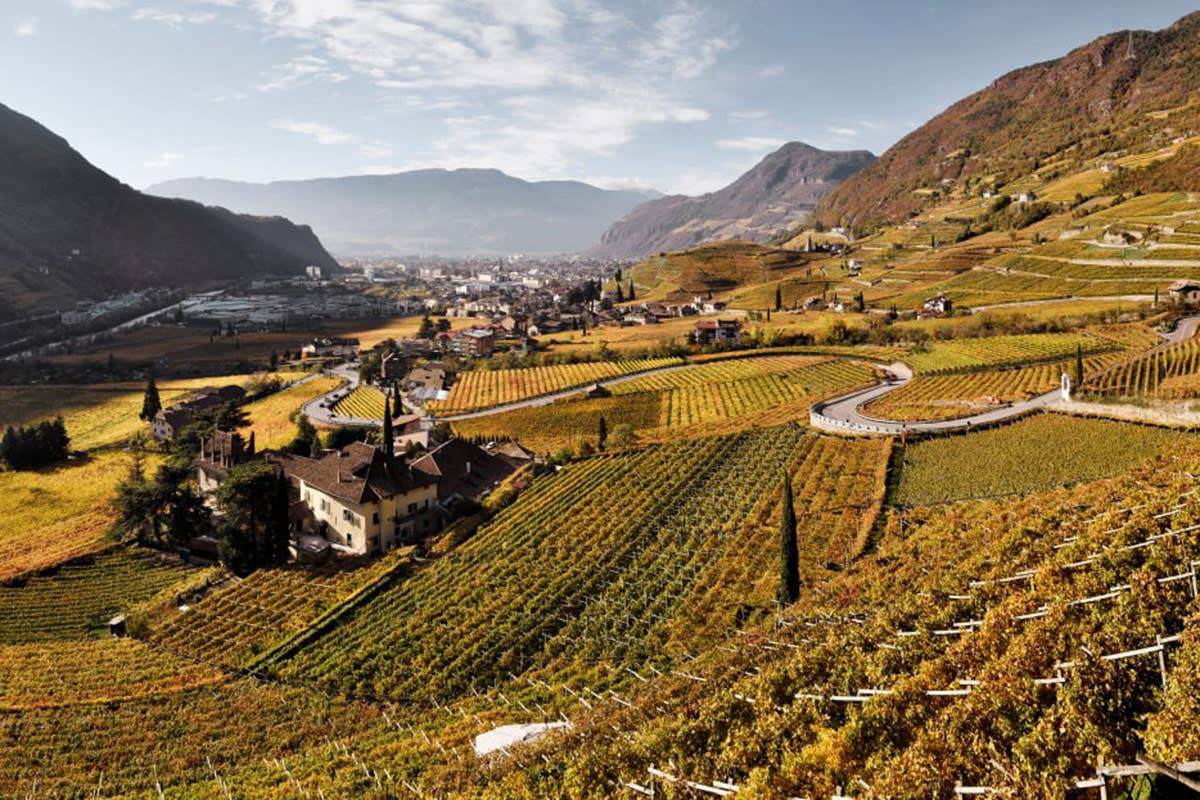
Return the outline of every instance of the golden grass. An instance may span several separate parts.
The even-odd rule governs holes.
[[[341,379],[322,375],[314,378],[306,383],[298,385],[249,404],[245,407],[250,419],[250,427],[242,432],[245,437],[253,432],[257,449],[279,448],[288,445],[296,435],[297,429],[293,416],[305,402],[331,391],[344,383]]]
[[[106,543],[105,534],[115,517],[106,504],[127,472],[129,457],[125,453],[108,452],[37,471],[0,471],[0,581],[101,549]]]

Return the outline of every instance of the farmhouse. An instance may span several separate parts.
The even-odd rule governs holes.
[[[928,299],[923,304],[923,310],[928,313],[933,314],[948,314],[952,309],[952,300],[944,295],[941,295]]]
[[[694,328],[692,336],[695,343],[703,345],[717,343],[739,343],[741,339],[742,323],[738,320],[719,320],[701,320],[696,322]]]
[[[245,397],[245,390],[238,386],[225,386],[221,387],[207,387],[196,392],[190,399],[159,410],[151,422],[151,434],[156,441],[167,441],[172,439],[184,428],[192,422],[197,412],[225,404],[241,402]]]
[[[268,458],[281,466],[299,500],[293,522],[297,535],[317,535],[343,549],[359,554],[377,554],[393,549],[414,536],[432,533],[441,524],[437,508],[438,484],[436,477],[407,464],[366,443],[356,442],[336,451],[330,451],[315,459],[291,454],[271,453]]]
[[[1178,304],[1192,304],[1200,302],[1200,282],[1189,280],[1178,280],[1169,287],[1169,293],[1172,300]]]

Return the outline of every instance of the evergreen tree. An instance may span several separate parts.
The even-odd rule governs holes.
[[[781,287],[777,285],[775,292],[774,310],[778,312],[782,310],[782,294]]]
[[[781,579],[779,591],[779,602],[784,605],[790,605],[798,600],[800,589],[798,545],[797,540],[797,530],[792,487],[790,475],[785,474],[783,488],[780,535],[780,563]]]
[[[1077,391],[1082,387],[1084,380],[1084,368],[1081,345],[1077,345],[1077,350],[1075,359],[1073,383]]]
[[[287,560],[289,535],[288,512],[288,483],[276,466],[263,461],[252,461],[231,468],[226,479],[217,490],[216,497],[218,506],[224,514],[220,548],[222,561],[236,572],[244,574],[260,566],[283,563]]]
[[[154,376],[151,374],[148,379],[144,395],[142,410],[139,415],[140,419],[147,422],[153,419],[162,407]]]
[[[316,459],[321,457],[322,453],[322,446],[320,436],[315,431],[310,443],[308,454],[310,458]]]
[[[861,313],[865,311],[865,301],[864,296],[862,291],[859,291],[856,297],[856,310]]]
[[[618,284],[622,281],[623,273],[622,269],[618,267],[615,276],[615,280]]]
[[[623,290],[620,284],[617,284],[616,289],[616,302],[620,303],[624,302],[625,298]]]
[[[279,362],[279,355],[273,347],[270,352],[269,359],[269,366],[272,371],[276,370],[278,366]]]
[[[600,416],[598,426],[598,447],[600,450],[604,450],[606,446],[608,435],[607,422],[604,416]]]
[[[389,457],[394,456],[394,442],[390,398],[385,395],[385,405],[382,424],[382,440],[384,453]]]
[[[630,279],[628,284],[628,288],[627,297],[629,301],[633,302],[636,298],[634,285],[632,279]]]

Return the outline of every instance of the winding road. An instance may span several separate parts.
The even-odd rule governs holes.
[[[943,433],[987,426],[1043,408],[1054,402],[1060,395],[1060,389],[1027,400],[998,407],[969,416],[946,420],[922,422],[900,422],[877,419],[862,413],[860,409],[870,402],[905,385],[912,377],[911,368],[898,361],[887,368],[897,379],[816,404],[810,410],[810,423],[813,427],[830,432],[864,435],[901,435],[907,433]]]
[[[381,420],[353,417],[337,414],[331,409],[337,400],[354,390],[359,384],[358,366],[350,363],[343,363],[319,373],[341,378],[346,381],[345,385],[340,386],[332,391],[303,403],[300,410],[314,424],[329,426],[375,427],[381,426]]]

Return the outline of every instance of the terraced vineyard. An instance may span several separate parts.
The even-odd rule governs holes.
[[[1086,356],[1119,349],[1113,340],[1087,334],[1063,333],[1044,334],[1024,334],[940,341],[930,345],[927,352],[911,352],[905,360],[917,373],[930,374],[986,368],[995,368],[1061,360],[1074,356],[1079,347]]]
[[[367,419],[382,420],[385,412],[385,395],[381,390],[373,386],[360,386],[354,389],[351,393],[336,403],[333,408],[336,413],[346,416]]]
[[[595,457],[538,482],[457,550],[383,592],[338,629],[279,667],[284,677],[355,695],[365,684],[384,697],[432,700],[448,698],[544,661],[549,656],[604,652],[608,660],[633,666],[669,658],[667,625],[700,586],[699,578],[751,535],[763,543],[757,524],[771,511],[783,468],[797,470],[797,486],[812,485],[801,496],[816,507],[841,490],[866,480],[866,494],[883,491],[879,471],[845,469],[844,453],[884,456],[880,442],[850,444],[805,434],[787,426],[739,435],[650,448],[630,454]],[[868,503],[842,515],[849,522],[827,527],[805,542],[806,566],[852,549],[873,507]],[[737,600],[769,607],[770,597],[749,595]],[[752,563],[725,567],[761,577]]]
[[[298,565],[261,569],[177,613],[154,630],[153,641],[171,651],[188,657],[232,667],[244,665],[295,635],[337,604],[405,563],[408,557],[407,551],[398,551],[388,557],[373,560],[341,559],[324,565],[309,567]]]
[[[919,375],[904,385],[867,404],[863,409],[864,414],[878,419],[908,421],[948,419],[972,414],[995,406],[1027,399],[1046,393],[1059,386],[1063,374],[1072,374],[1074,361],[1064,362],[996,371],[983,371],[958,374]],[[1084,358],[1084,375],[1093,375],[1124,358],[1124,354],[1115,352]]]
[[[88,704],[124,700],[221,682],[226,678],[220,670],[183,661],[144,643],[128,638],[86,641],[48,642],[0,646],[0,710],[7,711],[65,704]]]
[[[1169,446],[1192,439],[1188,434],[1160,428],[1054,414],[1039,414],[1009,425],[961,436],[923,441],[907,447],[897,501],[909,504],[925,504],[1044,490],[1066,483],[1109,477],[1131,469]]]
[[[613,387],[614,397],[583,400],[574,398],[538,408],[521,409],[453,424],[459,434],[487,438],[513,437],[541,451],[552,450],[565,445],[577,447],[588,439],[594,445],[599,419],[603,415],[610,430],[617,424],[630,424],[644,441],[666,440],[681,430],[697,435],[732,433],[753,427],[807,419],[808,408],[815,399],[871,384],[875,378],[875,370],[867,365],[824,356],[798,355],[769,356],[703,362],[693,367],[631,380]]]
[[[683,360],[679,358],[662,358],[605,362],[590,362],[504,370],[475,370],[462,373],[450,390],[449,397],[443,401],[431,401],[425,405],[430,412],[443,416],[515,402],[533,397],[588,385],[603,379],[681,364]]]
[[[1194,452],[1179,464],[1167,460],[1118,481],[1019,500],[913,511],[904,517],[904,534],[887,537],[879,557],[831,578],[821,591],[809,593],[770,630],[750,630],[728,647],[688,664],[686,673],[660,676],[631,698],[632,708],[613,703],[586,716],[589,726],[530,749],[524,763],[503,764],[489,779],[496,798],[509,778],[523,775],[521,797],[588,796],[575,786],[604,787],[613,795],[627,782],[650,783],[650,771],[711,786],[719,781],[749,796],[827,797],[849,783],[867,782],[879,797],[953,797],[956,784],[1019,797],[1070,797],[1076,781],[1095,778],[1097,763],[1132,763],[1137,751],[1171,764],[1193,758],[1200,744],[1200,709],[1187,688],[1200,661],[1200,643],[1189,629],[1197,608],[1190,584],[1189,550],[1199,545],[1195,481],[1185,473],[1200,468]],[[1108,777],[1109,791],[1149,792],[1150,785],[1129,777]],[[1163,690],[1159,653],[1163,652],[1168,687]],[[891,518],[889,531],[899,533],[900,517]]]
[[[1192,339],[1155,349],[1141,356],[1124,361],[1088,380],[1085,385],[1085,391],[1108,395],[1146,397],[1176,400],[1200,397],[1200,340]]]
[[[698,374],[712,368],[716,374],[708,381],[703,380],[680,383],[665,393],[664,421],[667,428],[685,428],[726,420],[740,419],[752,413],[765,411],[804,400],[808,401],[873,383],[876,373],[872,368],[838,359],[824,359],[793,367],[784,372],[775,372],[776,364],[753,364],[764,369],[761,373],[753,376],[741,374],[741,369],[733,377],[720,377],[726,370],[709,367],[695,369]],[[723,362],[718,366],[727,368],[744,362]],[[652,382],[658,377],[674,378],[682,373],[645,379]],[[757,358],[755,362],[772,361]]]
[[[126,610],[185,583],[190,586],[212,574],[212,570],[189,568],[176,560],[143,550],[122,547],[66,564],[49,575],[32,577],[20,583],[0,587],[0,643],[9,644],[84,638],[119,611]]]

